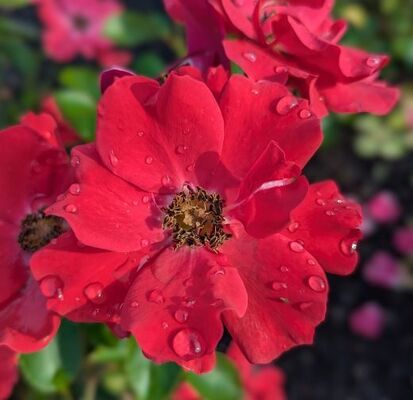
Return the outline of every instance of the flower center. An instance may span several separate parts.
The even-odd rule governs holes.
[[[213,193],[208,193],[198,186],[195,190],[186,185],[183,191],[177,194],[169,206],[163,210],[166,212],[163,223],[163,229],[172,229],[173,239],[176,249],[184,245],[191,247],[200,246],[207,246],[214,250],[223,244],[225,240],[229,239],[231,235],[224,232],[223,225],[224,218],[222,212],[224,203],[219,194]]]
[[[18,238],[18,242],[23,250],[30,252],[33,252],[47,245],[52,239],[56,238],[64,232],[64,221],[62,218],[54,216],[46,216],[43,211],[39,211],[39,212],[27,215],[21,224],[21,230]]]
[[[75,29],[79,31],[84,31],[88,28],[89,24],[89,22],[87,18],[81,15],[77,15],[72,18],[72,22]]]

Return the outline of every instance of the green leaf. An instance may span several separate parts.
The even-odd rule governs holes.
[[[108,19],[104,28],[104,35],[119,45],[131,47],[158,40],[161,40],[168,37],[169,33],[169,24],[166,18],[160,15],[154,14],[145,14],[128,11]]]
[[[147,52],[140,55],[135,63],[134,68],[138,74],[152,77],[156,77],[160,75],[165,69],[165,63],[161,57],[157,54],[153,52]]]
[[[96,109],[97,111],[96,101],[91,96],[84,92],[70,89],[62,90],[55,93],[55,98],[61,112],[62,112],[63,116],[68,122],[85,141],[91,141],[95,138],[96,122]]]
[[[0,0],[0,8],[8,8],[12,9],[21,7],[29,5],[31,2],[31,0]]]
[[[91,68],[87,67],[72,66],[68,66],[63,68],[59,76],[60,83],[67,88],[85,92],[95,99],[98,99],[100,95],[99,84],[99,77],[97,71]]]
[[[53,393],[58,391],[58,387],[55,383],[55,378],[61,366],[61,359],[59,353],[58,344],[56,340],[53,340],[46,348],[39,352],[30,354],[21,355],[20,360],[20,368],[24,377],[31,386],[41,392],[46,393]]]
[[[186,374],[186,379],[205,400],[238,400],[243,398],[243,393],[240,380],[236,368],[224,355],[217,353],[217,364],[215,369],[209,373],[201,375],[190,373]]]

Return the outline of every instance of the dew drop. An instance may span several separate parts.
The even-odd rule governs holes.
[[[251,92],[252,94],[257,95],[259,94],[259,90],[257,89],[252,89]]]
[[[169,186],[171,183],[171,178],[168,176],[166,175],[162,177],[161,182],[163,186]]]
[[[167,322],[162,322],[162,324],[161,325],[164,330],[168,329],[169,326]]]
[[[309,309],[313,304],[313,302],[302,302],[298,304],[298,307],[301,311],[305,311]]]
[[[184,145],[178,145],[175,150],[178,155],[183,155],[188,149],[188,147]]]
[[[252,62],[256,62],[257,58],[256,54],[252,52],[246,52],[242,54],[244,58],[248,61]]]
[[[72,157],[70,162],[71,162],[72,167],[78,167],[80,164],[80,158],[78,156],[74,156]]]
[[[195,168],[194,164],[191,164],[187,166],[186,169],[188,172],[193,172]]]
[[[299,113],[299,117],[302,119],[307,119],[311,117],[312,115],[311,111],[310,111],[307,109],[302,109]]]
[[[177,322],[182,323],[186,322],[189,316],[189,312],[187,310],[179,309],[174,313],[174,317]]]
[[[280,272],[284,273],[289,272],[289,268],[286,266],[280,266],[279,271],[280,269]]]
[[[328,216],[334,216],[335,214],[335,212],[331,210],[328,210],[324,213]]]
[[[130,307],[133,308],[137,308],[139,307],[139,303],[135,301],[133,301],[132,303],[131,301]]]
[[[145,131],[138,131],[137,134],[139,137],[143,137],[145,133],[143,132]]]
[[[92,302],[95,303],[100,303],[103,299],[103,285],[100,283],[96,282],[90,284],[85,287],[83,292],[86,298]]]
[[[144,204],[148,204],[150,200],[150,197],[146,195],[145,194],[142,198],[142,203]]]
[[[63,283],[59,277],[49,275],[51,276],[47,276],[41,280],[40,285],[40,289],[43,295],[47,298],[59,297],[59,294],[62,294],[62,291]]]
[[[284,282],[280,282],[277,281],[273,282],[271,286],[273,290],[279,291],[280,290],[287,289],[288,285]]]
[[[343,239],[340,243],[340,249],[343,254],[347,256],[352,256],[356,251],[358,246],[356,241],[349,239]]]
[[[64,207],[64,208],[66,212],[74,214],[75,212],[76,214],[78,210],[76,205],[72,204],[69,204]]]
[[[116,155],[115,155],[113,150],[112,149],[109,153],[109,157],[111,165],[114,167],[116,167],[118,164],[119,160]]]
[[[165,300],[160,290],[159,290],[156,289],[149,292],[148,291],[147,297],[148,301],[158,304],[163,304]]]
[[[311,289],[316,292],[324,292],[326,289],[326,283],[323,278],[319,277],[320,276],[313,275],[308,278],[308,284]]]
[[[173,349],[178,356],[184,359],[192,359],[201,356],[203,352],[203,340],[199,333],[192,329],[183,329],[176,333],[172,340],[172,345]]]
[[[81,191],[80,185],[76,183],[75,183],[70,186],[69,191],[72,195],[79,195]]]
[[[279,100],[276,106],[276,112],[281,115],[285,115],[287,114],[294,108],[298,105],[298,100],[293,96],[289,95],[284,97]]]
[[[277,73],[287,73],[288,71],[288,67],[284,66],[278,66],[273,70]]]
[[[288,230],[292,233],[296,232],[298,230],[299,226],[300,226],[298,222],[293,222],[288,226]]]
[[[302,244],[297,241],[293,241],[289,243],[289,247],[293,252],[300,253],[304,251],[304,248]]]
[[[316,204],[321,206],[325,206],[326,204],[325,200],[321,199],[322,198],[317,198],[316,200]]]
[[[141,242],[141,246],[143,247],[147,247],[149,244],[149,240],[146,239],[142,239]]]
[[[153,162],[153,157],[149,156],[148,155],[145,159],[145,163],[148,165],[151,165]]]
[[[366,59],[366,63],[368,67],[375,68],[379,66],[381,61],[381,58],[376,56],[373,56]]]
[[[195,299],[191,298],[184,298],[182,302],[182,306],[183,304],[184,306],[192,308],[195,305],[196,301]]]
[[[316,261],[312,259],[308,259],[307,262],[309,265],[316,265]]]

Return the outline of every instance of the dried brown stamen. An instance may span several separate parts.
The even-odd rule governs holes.
[[[199,246],[207,246],[214,250],[221,246],[231,235],[223,231],[223,223],[224,219],[222,215],[223,205],[223,201],[219,194],[213,193],[209,194],[204,190],[198,187],[195,190],[187,186],[184,190],[177,194],[170,205],[164,209],[166,214],[163,223],[163,228],[172,230],[173,239],[175,244],[175,248],[179,248],[185,245],[192,247]]]

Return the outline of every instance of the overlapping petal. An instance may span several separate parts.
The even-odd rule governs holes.
[[[0,399],[8,399],[12,392],[14,386],[17,381],[18,377],[17,360],[17,354],[8,348],[4,346],[0,346]]]

